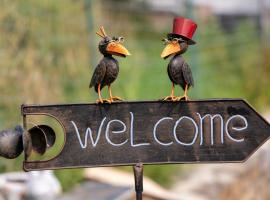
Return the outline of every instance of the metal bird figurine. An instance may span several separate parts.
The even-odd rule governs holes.
[[[166,46],[161,54],[161,58],[165,59],[171,56],[173,56],[170,61],[167,68],[168,75],[172,83],[171,95],[164,98],[163,100],[170,101],[179,101],[183,99],[188,100],[187,92],[190,86],[194,86],[194,82],[191,70],[189,66],[181,55],[187,51],[189,45],[195,44],[195,41],[192,40],[192,37],[197,27],[196,23],[195,23],[190,19],[185,18],[181,17],[174,18],[173,27],[173,32],[168,34],[167,38],[163,39],[166,45]],[[175,83],[179,85],[183,88],[184,92],[183,96],[178,97],[174,95],[174,89]]]
[[[19,125],[18,125],[13,129],[15,130],[6,130],[0,131],[0,156],[5,158],[12,159],[17,157],[22,153],[23,149],[23,138],[22,140],[23,128]]]
[[[98,94],[99,98],[97,99],[97,103],[101,103],[106,102],[111,103],[118,100],[122,100],[121,98],[112,95],[111,86],[111,85],[116,79],[118,75],[119,71],[119,67],[118,62],[112,55],[124,57],[125,57],[131,54],[129,52],[124,46],[120,44],[123,43],[124,39],[123,37],[112,37],[107,36],[103,27],[100,27],[100,31],[95,34],[99,35],[102,39],[98,45],[100,53],[104,56],[95,69],[94,73],[93,73],[91,81],[89,87],[90,88],[94,86],[95,90]],[[109,94],[109,98],[107,99],[102,99],[101,94],[101,90],[104,86],[108,86]]]

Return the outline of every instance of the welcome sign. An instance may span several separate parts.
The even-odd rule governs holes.
[[[175,163],[220,162],[240,162],[246,159],[261,145],[270,137],[270,125],[244,101],[240,99],[218,99],[214,100],[171,102],[156,101],[136,102],[121,102],[110,104],[79,104],[57,105],[22,105],[22,113],[24,116],[31,115],[47,115],[53,117],[62,125],[65,136],[65,143],[61,152],[53,159],[46,161],[31,161],[25,160],[24,165],[24,170],[69,168],[126,165],[132,165],[137,163],[150,164]]]

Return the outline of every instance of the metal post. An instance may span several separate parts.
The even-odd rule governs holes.
[[[143,164],[139,163],[134,166],[133,167],[135,182],[136,199],[137,200],[142,200],[143,184]]]
[[[94,30],[94,20],[95,18],[93,14],[93,6],[95,2],[95,0],[84,0],[84,7],[86,18],[87,24],[87,28],[89,35],[89,42],[90,54],[90,58],[91,68],[95,68],[94,67],[96,64],[96,46]]]

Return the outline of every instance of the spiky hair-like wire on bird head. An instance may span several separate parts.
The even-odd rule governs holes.
[[[98,29],[100,30],[96,32],[96,34],[103,38],[105,38],[107,35],[103,26],[102,26]]]

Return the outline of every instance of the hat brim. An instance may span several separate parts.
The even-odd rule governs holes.
[[[170,34],[167,34],[168,39],[170,37],[174,37],[179,38],[179,37],[184,39],[188,41],[186,42],[190,45],[193,45],[197,43],[193,40],[181,35],[173,33],[168,33]]]

